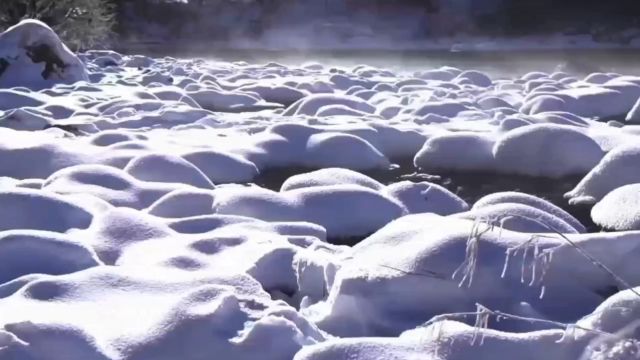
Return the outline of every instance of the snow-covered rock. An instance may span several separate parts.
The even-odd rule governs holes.
[[[523,233],[578,233],[578,231],[562,219],[535,207],[523,204],[507,202],[483,206],[464,213],[455,214],[455,217],[487,223],[506,229]]]
[[[61,83],[67,84],[82,81],[88,81],[88,73],[83,63],[62,42],[54,31],[42,22],[35,20],[25,20],[9,28],[0,35],[0,87],[5,88],[21,86],[37,90]]]
[[[292,358],[301,347],[324,340],[324,336],[311,324],[282,302],[273,301],[255,280],[246,275],[211,274],[187,272],[169,269],[157,269],[151,272],[121,267],[97,267],[89,270],[62,276],[41,276],[25,283],[20,290],[0,300],[0,306],[5,310],[1,319],[3,354],[11,359],[94,360],[114,358],[171,359],[178,357],[187,360],[202,359],[203,354],[215,354],[224,358],[245,359],[277,359]]]
[[[591,86],[577,87],[558,91],[548,94],[533,97],[526,102],[521,109],[522,112],[529,114],[535,114],[548,111],[565,111],[570,112],[579,116],[590,117],[608,118],[614,116],[623,116],[629,112],[637,100],[640,91],[640,87],[635,85],[617,86]]]
[[[377,181],[363,174],[350,170],[342,168],[327,168],[293,176],[286,180],[282,185],[280,191],[285,191],[318,186],[345,185],[359,185],[377,191],[383,189],[384,185]]]
[[[588,314],[603,301],[603,297],[616,292],[606,290],[616,282],[579,253],[572,245],[558,235],[519,233],[461,219],[442,217],[431,214],[408,215],[396,220],[355,246],[349,258],[341,264],[327,298],[304,309],[303,313],[311,318],[324,330],[342,337],[381,336],[396,336],[442,314],[475,311],[477,302],[490,309],[500,309],[504,312],[571,323]],[[600,261],[634,287],[640,282],[640,278],[634,271],[638,249],[638,232],[604,234],[564,234],[567,238]],[[492,328],[497,330],[523,332],[541,329],[534,324],[507,322],[492,323]]]
[[[489,171],[495,168],[492,150],[494,143],[494,138],[486,135],[470,132],[457,132],[455,133],[447,133],[440,135],[436,135],[428,139],[421,150],[417,153],[414,159],[414,163],[416,167],[426,170],[440,170],[442,169],[453,170]]]
[[[355,96],[345,95],[315,94],[301,99],[293,104],[285,111],[284,115],[290,116],[297,115],[307,115],[312,116],[316,115],[321,108],[330,105],[342,105],[357,111],[367,113],[374,113],[375,108],[364,100]]]
[[[383,192],[391,197],[396,199],[405,206],[410,213],[434,213],[440,215],[448,215],[465,211],[469,208],[468,204],[462,199],[445,188],[439,185],[427,182],[414,183],[409,181],[403,181],[386,186]]]
[[[591,216],[594,222],[604,228],[620,231],[629,230],[640,230],[640,184],[632,184],[621,186],[610,192],[594,205],[591,212]]]
[[[497,204],[508,204],[510,203],[527,205],[538,209],[559,218],[581,233],[586,231],[585,227],[575,218],[564,210],[550,202],[532,195],[516,192],[500,192],[498,193],[490,194],[483,197],[474,203],[473,208],[474,210]]]
[[[210,189],[214,187],[210,180],[194,165],[180,157],[167,154],[150,154],[133,158],[124,171],[136,178],[143,181],[147,181],[171,183],[179,183],[186,184],[201,188]]]
[[[640,182],[640,169],[636,165],[640,159],[640,147],[634,144],[627,144],[618,146],[604,156],[600,162],[586,175],[574,189],[565,194],[571,204],[594,204],[603,198],[606,194],[619,187]]]
[[[604,155],[603,151],[593,139],[572,127],[550,124],[539,124],[517,128],[507,133],[496,142],[493,151],[497,167],[507,172],[512,172],[525,175],[551,177],[561,177],[569,175],[587,173],[597,164]]]
[[[267,221],[303,221],[317,224],[323,226],[330,237],[343,238],[362,236],[368,235],[391,221],[405,214],[407,210],[393,198],[368,188],[357,185],[333,185],[329,186],[315,186],[286,191],[279,193],[260,188],[247,188],[237,187],[216,189],[214,198],[213,211],[218,214],[247,216]]]
[[[449,360],[498,359],[509,357],[531,360],[543,358],[556,360],[587,359],[633,359],[637,357],[638,339],[630,334],[638,325],[634,320],[638,317],[640,306],[637,295],[638,288],[622,291],[610,297],[588,315],[567,327],[515,333],[499,331],[470,325],[468,320],[474,320],[452,314],[445,315],[438,321],[404,332],[397,337],[370,337],[342,339],[338,338],[304,348],[295,355],[294,360],[365,360],[381,357],[385,359],[436,359]],[[572,326],[582,330],[572,332],[573,336],[567,336]],[[497,320],[496,316],[487,312],[490,322]],[[526,317],[519,321],[536,323]],[[499,321],[511,321],[507,315]],[[611,334],[621,334],[618,336],[603,336],[604,333]],[[523,311],[528,306],[523,303]]]

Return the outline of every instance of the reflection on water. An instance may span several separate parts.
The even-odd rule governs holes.
[[[153,56],[171,56],[179,58],[190,58],[197,57],[225,61],[245,61],[251,63],[277,62],[289,65],[297,65],[309,62],[319,62],[328,66],[352,66],[364,64],[380,67],[402,72],[410,72],[444,66],[452,66],[464,69],[475,69],[487,72],[494,76],[514,76],[533,71],[542,71],[547,72],[562,71],[577,75],[581,75],[597,72],[615,72],[627,75],[640,75],[640,50],[633,49],[597,50],[579,50],[483,51],[452,52],[448,51],[394,51],[366,50],[350,51],[346,50],[334,51],[298,51],[234,50],[186,49],[180,49],[155,46],[137,46],[117,50],[126,53],[135,53]]]

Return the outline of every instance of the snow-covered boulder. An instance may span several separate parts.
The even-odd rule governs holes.
[[[617,188],[606,195],[592,208],[591,215],[594,222],[604,228],[617,231],[632,230],[640,230],[640,184],[631,184]]]
[[[511,172],[525,175],[551,177],[561,177],[569,175],[588,173],[600,160],[604,156],[604,152],[596,142],[588,136],[572,127],[552,124],[537,124],[518,128],[508,132],[496,142],[493,151],[497,166],[505,172]]]
[[[413,111],[411,115],[422,117],[432,114],[438,115],[444,117],[456,117],[459,113],[471,109],[467,106],[459,102],[453,101],[435,101],[433,102],[428,102],[422,105]]]
[[[414,165],[419,168],[426,170],[437,170],[441,169],[450,170],[485,171],[490,171],[495,167],[492,149],[494,145],[495,139],[488,135],[471,132],[454,132],[435,135],[428,139],[422,148],[416,155],[414,159]]]
[[[567,111],[579,116],[588,117],[595,117],[606,118],[614,116],[623,116],[629,112],[637,100],[640,89],[637,85],[625,85],[619,84],[611,86],[585,86],[566,89],[529,98],[522,107],[521,111],[528,114],[534,114],[549,111]]]
[[[342,168],[324,168],[316,171],[295,175],[287,179],[282,185],[280,191],[286,191],[317,186],[344,185],[359,185],[377,191],[385,188],[381,183],[369,177],[358,172]]]
[[[544,320],[537,321],[530,318],[539,318],[540,314],[534,313],[528,304],[521,304],[522,320],[514,320],[508,316],[500,318],[490,313],[491,309],[484,314],[488,316],[489,323],[487,328],[472,325],[468,322],[473,319],[452,314],[443,315],[439,320],[404,332],[397,337],[334,338],[318,344],[306,347],[296,354],[293,360],[367,360],[379,358],[396,360],[411,359],[466,360],[516,358],[526,360],[551,359],[555,360],[600,359],[633,360],[637,358],[639,342],[633,331],[637,329],[637,320],[640,315],[640,301],[637,295],[640,288],[635,288],[622,291],[608,298],[588,315],[578,321],[567,324],[566,328],[541,329],[537,331],[504,332],[493,329],[491,324],[508,322],[517,323],[544,324]],[[603,334],[617,334],[615,337]]]
[[[474,203],[473,208],[474,210],[493,205],[509,203],[527,205],[543,211],[561,219],[575,229],[582,233],[586,231],[585,227],[576,219],[570,214],[561,208],[555,205],[550,202],[532,195],[518,192],[500,192],[498,193],[490,194],[483,197]]]
[[[640,169],[637,165],[640,161],[640,146],[633,144],[627,144],[618,146],[605,155],[599,163],[577,184],[575,188],[565,194],[571,204],[594,204],[614,189],[629,184],[640,183]]]
[[[287,108],[287,109],[284,113],[285,116],[302,115],[315,116],[321,108],[331,105],[342,105],[354,110],[370,114],[375,113],[375,107],[358,97],[350,95],[318,94],[307,96],[299,100]]]
[[[18,290],[0,299],[0,305],[4,310],[0,325],[0,340],[3,356],[8,359],[97,360],[122,358],[199,360],[211,354],[227,359],[249,360],[258,358],[268,360],[290,359],[304,346],[322,341],[326,338],[316,327],[283,302],[272,300],[256,280],[245,274],[211,273],[173,269],[168,267],[142,271],[130,266],[100,267],[61,276],[37,276],[23,280]]]
[[[389,167],[390,163],[388,159],[377,149],[367,141],[357,136],[348,134],[340,133],[324,132],[310,136],[307,143],[305,156],[303,162],[307,166],[312,168],[339,167],[347,168],[355,170],[378,169],[384,169]]]
[[[396,199],[405,206],[410,213],[434,213],[440,215],[448,215],[468,210],[469,206],[465,201],[445,188],[439,185],[427,182],[414,183],[410,181],[403,181],[386,186],[383,192],[389,196]]]
[[[237,155],[220,151],[206,150],[200,150],[183,154],[181,157],[194,165],[211,180],[214,184],[222,183],[243,182],[248,182],[255,178],[259,172],[255,164]]]
[[[466,83],[480,87],[485,88],[491,86],[493,82],[490,77],[486,74],[482,72],[474,70],[468,70],[459,74],[454,80],[460,83]]]
[[[380,192],[358,185],[333,185],[308,187],[280,192],[274,192],[266,189],[253,187],[220,187],[215,190],[213,212],[217,214],[247,216],[266,221],[302,221],[321,225],[326,229],[329,237],[342,238],[365,236],[374,232],[391,221],[406,214],[407,210],[396,200]]]
[[[105,201],[114,206],[142,209],[147,207],[166,194],[179,188],[183,188],[187,185],[175,183],[167,183],[145,182],[137,179],[122,170],[110,166],[100,165],[78,165],[65,168],[51,175],[44,183],[42,189],[64,195],[89,195]]]
[[[578,231],[562,219],[535,207],[523,204],[515,203],[500,203],[498,204],[488,205],[473,209],[467,212],[455,214],[455,217],[488,223],[506,229],[523,233],[578,233]]]
[[[87,71],[82,61],[66,47],[52,29],[42,22],[35,20],[23,20],[18,24],[11,27],[0,35],[0,88],[5,88],[21,86],[33,89],[40,89],[52,86],[59,83],[72,83],[89,80]]]
[[[63,235],[50,232],[21,230],[23,231],[6,231],[0,232],[0,284],[14,280],[22,276],[32,274],[43,274],[58,275],[71,273],[93,267],[101,264],[93,250],[88,246]]]
[[[93,215],[84,208],[67,199],[56,194],[29,189],[13,189],[0,191],[0,201],[3,205],[0,209],[0,231],[20,229],[58,232],[63,233],[73,229],[85,229],[92,223]]]
[[[534,317],[550,317],[557,321],[572,322],[589,313],[612,293],[611,288],[617,289],[615,280],[583,256],[563,238],[550,234],[537,235],[510,231],[466,220],[427,214],[416,214],[397,219],[355,246],[349,258],[342,262],[327,298],[304,309],[303,313],[312,318],[320,328],[340,337],[379,336],[396,336],[442,314],[475,311],[477,302],[489,308],[523,315],[542,314]],[[567,238],[607,266],[632,286],[640,284],[640,276],[635,270],[640,249],[637,231],[627,233],[565,234]],[[497,330],[524,332],[533,329],[527,325],[500,321],[491,324]]]
[[[167,218],[182,218],[199,216],[212,214],[212,206],[214,199],[213,192],[201,189],[178,189],[165,195],[152,204],[147,210],[148,213],[157,216]]]
[[[215,185],[194,165],[181,157],[168,154],[149,154],[147,155],[142,155],[131,160],[124,171],[136,178],[140,180],[147,181],[171,183],[179,183],[186,184],[206,189],[212,189]]]

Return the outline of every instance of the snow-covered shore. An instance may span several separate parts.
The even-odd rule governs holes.
[[[0,35],[0,173],[0,360],[145,360],[264,359],[285,360],[456,359],[637,359],[640,354],[640,264],[639,185],[640,133],[639,121],[640,76],[612,73],[576,74],[532,72],[516,77],[493,77],[479,70],[444,67],[406,73],[372,66],[330,67],[317,62],[293,65],[158,58],[99,50],[73,55],[50,29],[38,22],[27,21]],[[482,172],[498,179],[515,175],[524,180],[580,178],[561,204],[516,191],[491,193],[472,203],[447,186],[415,179],[452,171],[470,176]],[[593,221],[612,232],[591,232],[565,208],[593,206]],[[268,172],[297,172],[271,188],[257,185]],[[412,180],[373,177],[393,170],[406,165]],[[336,245],[346,239],[359,241],[352,246]]]

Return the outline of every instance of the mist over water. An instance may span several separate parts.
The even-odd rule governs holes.
[[[126,50],[156,56],[170,56],[180,58],[203,58],[214,61],[243,61],[254,64],[273,62],[289,65],[299,65],[311,62],[317,62],[329,67],[351,67],[363,64],[392,70],[404,73],[447,66],[484,71],[495,77],[512,77],[535,71],[550,72],[561,71],[577,76],[581,76],[596,72],[613,72],[627,74],[640,74],[640,49],[604,49],[528,50],[474,51],[459,52],[430,50],[423,51],[373,50],[340,50],[336,51],[322,50],[286,50],[222,49],[215,50],[192,47],[188,49],[164,47],[140,47]]]
[[[639,73],[636,59],[640,58],[637,44],[628,46],[635,37],[639,38],[636,15],[640,13],[640,0],[597,0],[540,0],[530,1],[508,0],[424,0],[420,1],[340,0],[303,0],[297,1],[269,0],[214,2],[199,0],[146,4],[149,0],[125,2],[121,10],[120,39],[117,49],[123,52],[184,58],[200,57],[214,60],[256,63],[278,62],[288,65],[316,62],[329,66],[352,66],[364,64],[405,72],[448,66],[485,71],[493,76],[510,77],[533,71],[563,71],[577,76],[597,72]],[[453,52],[459,42],[463,43],[465,51]],[[565,43],[573,49],[562,49]],[[535,50],[545,47],[557,50]]]

